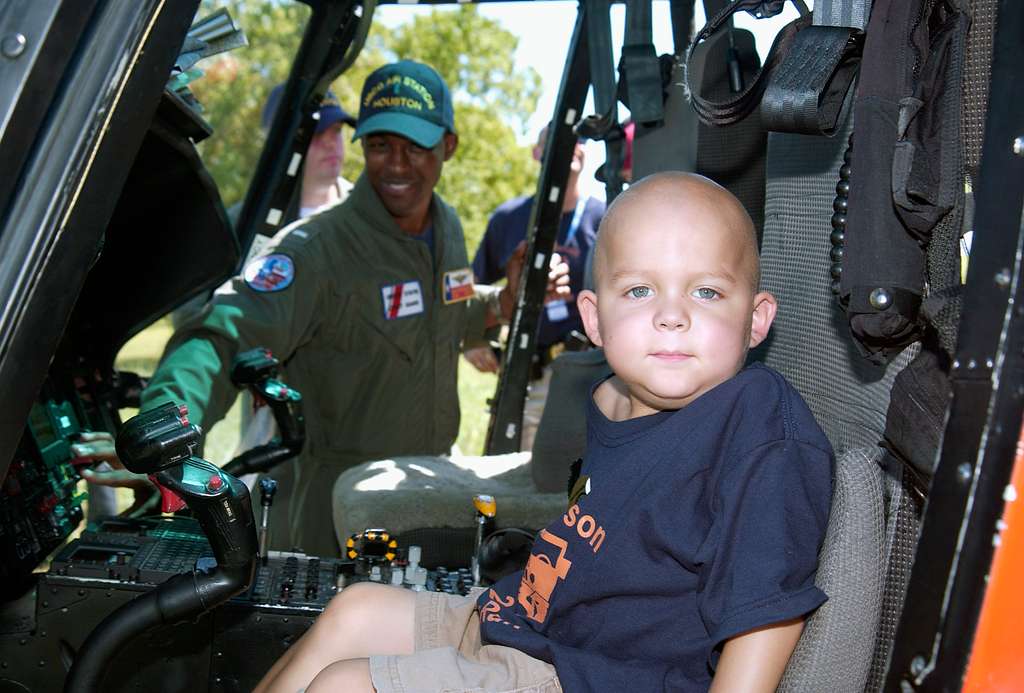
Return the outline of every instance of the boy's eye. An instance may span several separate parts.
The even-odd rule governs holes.
[[[716,290],[706,287],[701,287],[693,292],[693,295],[698,298],[704,300],[711,300],[721,296]]]
[[[645,286],[639,286],[631,288],[627,291],[627,295],[631,298],[635,298],[638,299],[647,297],[650,295],[651,289]]]

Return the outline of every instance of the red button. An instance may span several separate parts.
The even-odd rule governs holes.
[[[222,478],[218,474],[213,474],[209,479],[206,486],[209,491],[216,491],[223,487],[224,483]]]

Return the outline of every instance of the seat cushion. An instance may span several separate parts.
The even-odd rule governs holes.
[[[882,472],[878,463],[879,448],[857,448],[839,456],[836,463],[832,505],[826,537],[819,561],[816,583],[830,599],[810,616],[778,690],[787,692],[826,691],[832,693],[863,692],[868,677],[880,614],[885,568],[885,509]]]

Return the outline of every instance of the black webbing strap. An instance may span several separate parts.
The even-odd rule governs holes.
[[[651,0],[626,0],[626,25],[625,40],[622,49],[620,70],[625,73],[627,105],[634,121],[643,124],[656,124],[663,120],[663,88],[660,65],[652,40],[652,19]]]
[[[814,8],[814,26],[850,27],[862,31],[866,30],[871,7],[871,0],[816,0]]]
[[[769,76],[782,61],[799,30],[810,25],[811,17],[804,15],[784,27],[776,37],[765,63],[743,90],[733,98],[719,102],[704,99],[692,85],[688,85],[693,107],[701,121],[710,126],[726,126],[741,121],[757,107],[766,88]],[[735,12],[742,10],[754,13],[759,11],[762,15],[769,10],[781,11],[783,2],[778,3],[778,7],[760,0],[735,0],[712,17],[694,38],[687,51],[686,62],[688,67],[695,47],[728,23]]]
[[[584,119],[577,128],[578,135],[605,141],[606,157],[602,168],[606,191],[606,201],[611,202],[622,189],[621,171],[623,164],[623,134],[618,122],[618,102],[615,67],[613,59],[610,14],[610,0],[589,0],[586,13],[591,82],[594,93],[595,114]]]
[[[791,43],[783,61],[774,71],[762,97],[760,109],[764,126],[771,131],[818,135],[830,135],[834,133],[845,98],[856,76],[860,63],[863,33],[850,27],[813,25],[799,30]]]
[[[377,0],[363,3],[362,13],[355,12],[355,3],[317,3],[312,5],[313,10],[272,123],[235,226],[241,248],[251,255],[270,240],[296,210],[300,192],[300,167],[295,163],[302,161],[315,130],[315,121],[312,116],[317,109],[333,78],[357,56]],[[248,256],[243,252],[238,270],[243,266]]]
[[[765,63],[748,85],[733,98],[713,103],[691,90],[694,107],[702,121],[709,125],[724,126],[738,122],[759,106],[764,127],[768,130],[818,135],[834,133],[845,97],[851,87],[859,66],[863,34],[856,28],[818,25],[806,14],[785,27],[776,37]],[[724,26],[735,12],[744,10],[761,17],[780,12],[784,3],[755,0],[736,0],[719,11],[696,36],[687,55],[688,61],[694,47]],[[867,0],[849,0],[854,4],[864,4]]]
[[[589,0],[586,15],[586,26],[588,34],[588,48],[591,71],[591,82],[594,92],[595,111],[600,114],[605,114],[617,104],[615,71],[611,43],[610,0]]]
[[[670,0],[670,19],[672,26],[672,32],[675,56],[679,57],[683,56],[690,42],[694,29],[693,24],[695,4],[694,0]]]

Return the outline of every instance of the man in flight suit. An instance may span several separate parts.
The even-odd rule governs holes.
[[[434,194],[444,163],[454,155],[458,144],[450,91],[432,67],[404,60],[375,70],[364,83],[354,140],[362,141],[366,163],[346,202],[283,229],[266,250],[219,290],[201,313],[180,326],[142,398],[143,411],[169,400],[187,403],[191,418],[206,430],[224,415],[237,394],[228,376],[234,354],[258,346],[268,347],[284,364],[283,380],[304,395],[307,443],[300,457],[273,470],[279,486],[271,530],[271,546],[283,549],[298,546],[311,553],[336,556],[338,549],[331,522],[331,491],[336,475],[347,467],[368,460],[406,454],[445,454],[452,448],[459,426],[459,404],[456,384],[458,356],[468,338],[482,335],[487,314],[509,317],[513,291],[474,286],[460,223],[455,211]]]

